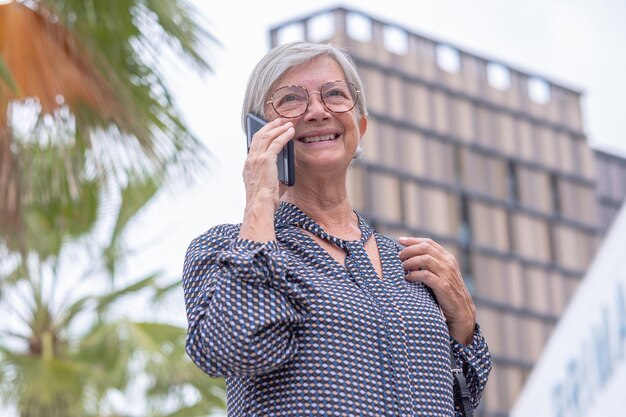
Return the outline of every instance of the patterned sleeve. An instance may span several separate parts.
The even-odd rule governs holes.
[[[477,323],[474,332],[472,343],[466,346],[462,344],[453,338],[451,338],[451,346],[453,354],[459,364],[464,371],[469,390],[470,390],[472,406],[475,410],[478,405],[487,381],[492,366],[490,353],[485,340],[481,333],[479,325]]]
[[[286,261],[276,241],[262,243],[237,238],[240,226],[222,225],[212,229],[192,241],[186,253],[183,274],[183,285],[188,323],[186,350],[197,366],[212,376],[240,376],[266,373],[280,366],[292,358],[296,350],[293,328],[303,319],[277,283],[285,279],[285,269]]]

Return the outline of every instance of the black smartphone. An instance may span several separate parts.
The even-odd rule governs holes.
[[[283,148],[279,154],[277,159],[278,173],[279,180],[288,186],[292,186],[295,184],[294,149],[294,145],[293,141],[289,141]],[[248,152],[250,148],[253,135],[268,122],[249,112],[246,117],[247,146]]]

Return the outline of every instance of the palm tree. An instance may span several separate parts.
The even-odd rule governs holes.
[[[164,284],[158,274],[140,278],[119,277],[118,268],[125,255],[124,238],[125,228],[165,185],[182,179],[206,164],[206,151],[182,122],[166,83],[164,57],[182,57],[201,72],[210,71],[208,51],[218,43],[203,29],[194,9],[184,0],[92,0],[4,1],[0,2],[0,300],[0,397],[23,417],[47,416],[208,415],[214,407],[224,407],[223,381],[210,381],[184,357],[184,329],[175,325],[128,316],[120,306],[132,301],[148,307],[178,287],[177,282]],[[143,398],[138,407],[128,407],[136,397]]]
[[[180,174],[180,167],[190,172],[200,166],[202,149],[198,140],[188,130],[179,116],[163,75],[167,65],[162,58],[181,56],[200,71],[211,70],[206,55],[215,41],[199,24],[196,11],[184,0],[171,1],[151,0],[48,0],[46,4],[35,0],[22,0],[0,5],[0,73],[6,74],[0,81],[0,197],[0,230],[10,243],[19,245],[25,233],[27,205],[34,199],[51,197],[32,194],[24,177],[29,169],[16,156],[16,148],[31,145],[33,136],[55,150],[59,165],[51,169],[49,182],[64,190],[50,193],[62,199],[61,204],[74,205],[81,199],[73,187],[87,169],[100,184],[111,183],[117,187],[131,177]],[[17,118],[30,108],[35,114],[27,144],[15,143],[14,132],[23,122]],[[75,146],[72,156],[67,151],[68,140]],[[64,132],[49,127],[51,123],[64,128]]]
[[[115,282],[105,279],[111,276],[110,266],[119,263],[110,256],[125,256],[117,248],[125,228],[157,190],[156,182],[147,182],[135,189],[124,189],[108,241],[64,245],[56,261],[17,263],[5,280],[10,286],[1,305],[12,319],[4,323],[0,348],[0,397],[16,406],[21,417],[45,417],[184,416],[206,416],[214,411],[225,407],[225,390],[223,380],[211,380],[189,360],[184,349],[186,329],[170,323],[144,319],[158,308],[167,308],[166,297],[179,287],[179,282],[161,284],[158,274]],[[128,303],[139,309],[151,308],[150,314],[128,314]]]

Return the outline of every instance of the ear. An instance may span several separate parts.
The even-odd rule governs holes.
[[[365,133],[367,129],[368,120],[366,116],[362,115],[359,121],[359,127],[360,135],[359,139],[361,139]]]

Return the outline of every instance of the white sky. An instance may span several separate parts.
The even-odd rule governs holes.
[[[493,58],[584,91],[583,110],[586,132],[592,145],[626,154],[626,124],[620,100],[626,100],[626,3],[622,0],[431,0],[388,0],[373,2],[354,0],[341,3],[345,7],[362,11],[378,19],[397,24],[480,55]],[[340,4],[324,0],[301,2],[291,0],[263,1],[228,0],[219,2],[195,0],[210,23],[209,30],[224,46],[214,52],[215,73],[201,79],[182,70],[174,81],[177,95],[185,119],[214,155],[210,174],[197,179],[197,187],[164,195],[132,229],[132,243],[146,244],[148,249],[129,263],[129,272],[134,274],[163,268],[169,276],[180,276],[185,250],[191,239],[215,224],[240,222],[243,213],[244,195],[241,172],[245,155],[245,139],[240,127],[240,111],[244,88],[251,69],[269,48],[269,28],[285,21]]]

